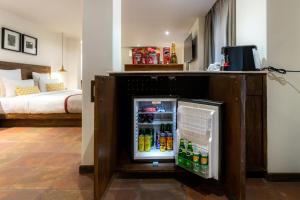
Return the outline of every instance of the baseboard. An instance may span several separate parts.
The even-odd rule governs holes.
[[[257,171],[247,171],[246,173],[246,177],[249,178],[265,178],[267,174],[265,170],[261,170]]]
[[[80,165],[79,168],[79,173],[82,174],[93,174],[94,172],[94,165]]]
[[[268,173],[266,177],[267,180],[273,182],[300,182],[300,173]]]

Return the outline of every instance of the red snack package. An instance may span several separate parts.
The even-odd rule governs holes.
[[[166,64],[170,64],[170,47],[164,47],[163,50],[163,63]]]

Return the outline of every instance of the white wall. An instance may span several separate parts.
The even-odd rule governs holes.
[[[293,70],[299,70],[300,62],[298,58],[300,54],[300,11],[299,13],[300,4],[300,0],[289,0],[285,1],[279,0],[255,0],[251,1],[243,0],[237,0],[237,43],[241,45],[244,44],[256,44],[260,50],[262,55],[267,58],[266,65],[276,66],[286,68]],[[300,136],[299,132],[300,128],[299,118],[300,114],[300,73],[290,73],[286,75],[280,75],[276,74],[277,80],[269,77],[267,82],[268,86],[268,120],[268,173],[300,173],[300,160],[298,155],[300,151]]]
[[[120,0],[84,0],[83,27],[83,42],[82,46],[83,58],[83,119],[82,148],[82,160],[81,165],[93,165],[94,161],[94,104],[90,102],[91,92],[90,94],[91,80],[94,80],[95,75],[106,75],[108,71],[119,70],[121,69],[121,44],[120,42],[121,38],[120,13],[120,7],[121,3]]]
[[[80,39],[67,38],[65,39],[65,43],[64,54],[65,62],[64,66],[66,67],[68,72],[65,75],[67,85],[68,89],[76,89],[81,88],[81,82],[82,78],[81,71],[81,48]]]
[[[132,64],[132,59],[131,48],[123,47],[122,48],[122,62],[123,66],[125,64]]]
[[[267,26],[266,28],[267,20],[267,14],[266,12],[267,8],[267,4],[266,0],[237,0],[236,3],[236,35],[237,45],[250,45],[254,44],[257,45],[261,59],[266,58],[267,52]]]
[[[205,21],[205,17],[198,17],[191,28],[189,34],[192,33],[193,38],[197,37],[197,57],[194,61],[190,63],[190,70],[192,71],[196,71],[203,70],[204,62],[204,39]]]
[[[278,172],[287,173],[300,173],[300,158],[299,154],[300,150],[300,122],[300,108],[299,104],[300,100],[300,73],[289,73],[281,78],[285,79],[286,83],[282,85],[278,81],[269,79],[268,82],[268,171],[274,173]],[[267,39],[267,55],[268,65],[277,66],[293,70],[300,70],[300,61],[299,57],[300,53],[300,0],[268,0],[267,9],[268,13],[267,28],[268,32]]]
[[[21,53],[13,52],[1,49],[0,50],[0,59],[4,61],[16,62],[20,62],[30,64],[34,64],[54,66],[61,66],[61,42],[60,35],[50,31],[46,30],[38,25],[20,17],[11,13],[1,10],[0,11],[0,26],[8,28],[38,38],[38,55],[34,56]]]
[[[43,65],[51,66],[53,72],[58,70],[61,65],[61,33],[56,33],[46,29],[42,26],[25,19],[14,14],[0,9],[0,27],[4,27],[38,38],[38,55],[36,56],[25,54],[18,52],[14,52],[5,50],[0,48],[0,60],[3,61],[32,64]],[[78,39],[72,39],[66,38],[67,44],[64,51],[65,63],[64,63],[68,71],[69,72],[65,74],[66,78],[66,87],[71,88],[77,88],[78,84],[74,80],[78,73],[78,69],[80,69],[80,62],[77,60],[80,59],[80,49],[75,44],[81,41]]]

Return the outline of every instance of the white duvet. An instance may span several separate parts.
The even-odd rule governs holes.
[[[81,113],[82,108],[81,104],[82,104],[82,90],[63,90],[65,91],[45,92],[36,94],[12,97],[0,97],[0,113],[3,114],[14,113],[35,114],[39,114],[62,113],[66,113],[66,106],[69,113]],[[76,100],[72,100],[72,98],[76,98]],[[73,104],[69,106],[68,104]]]

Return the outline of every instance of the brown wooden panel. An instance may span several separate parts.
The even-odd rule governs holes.
[[[266,168],[264,161],[264,146],[263,123],[263,107],[262,96],[247,96],[246,111],[247,115],[246,116],[246,129],[247,133],[246,140],[246,156],[247,170],[254,172],[256,171],[257,172],[263,170],[263,172]]]
[[[176,167],[175,163],[160,163],[159,166],[155,167],[154,168],[152,163],[128,163],[130,164],[126,164],[118,166],[118,170],[122,172],[126,172],[145,173],[149,173],[147,172],[155,173],[174,172],[178,171],[177,167]]]
[[[246,120],[246,163],[247,175],[251,177],[264,177],[266,173],[267,169],[267,107],[266,100],[267,96],[266,91],[267,91],[266,82],[266,75],[247,75],[247,85]]]
[[[3,127],[81,127],[82,121],[82,115],[80,114],[4,114],[0,115],[0,126]]]
[[[103,196],[109,184],[115,169],[116,161],[116,87],[115,78],[113,77],[97,76],[95,80],[95,116],[94,149],[95,149],[94,156],[95,169],[94,188],[94,195],[96,200],[100,200]]]
[[[49,66],[36,65],[28,64],[18,63],[8,62],[0,61],[0,69],[10,70],[17,69],[21,69],[22,77],[23,80],[28,79],[32,79],[32,72],[43,73],[51,73],[51,67]]]
[[[126,64],[125,67],[125,71],[183,71],[184,69],[184,68],[183,64],[167,64],[169,65],[161,64],[140,64],[136,65],[130,64]]]
[[[257,75],[248,75],[247,78],[247,95],[262,95],[263,93],[263,76]]]
[[[267,171],[268,164],[267,161],[268,160],[267,155],[267,76],[265,76],[267,75],[263,76],[263,87],[262,104],[263,108],[262,106],[263,118],[262,116],[263,124],[263,146],[264,162],[265,170]]]
[[[209,100],[224,101],[223,119],[222,148],[222,180],[226,193],[230,198],[242,200],[245,199],[245,145],[246,140],[245,115],[246,84],[245,75],[218,75],[216,76],[210,76],[209,89]]]
[[[0,119],[46,119],[44,120],[53,119],[62,119],[60,120],[69,119],[81,119],[82,114],[73,114],[57,113],[54,113],[50,114],[2,114],[0,115]]]

